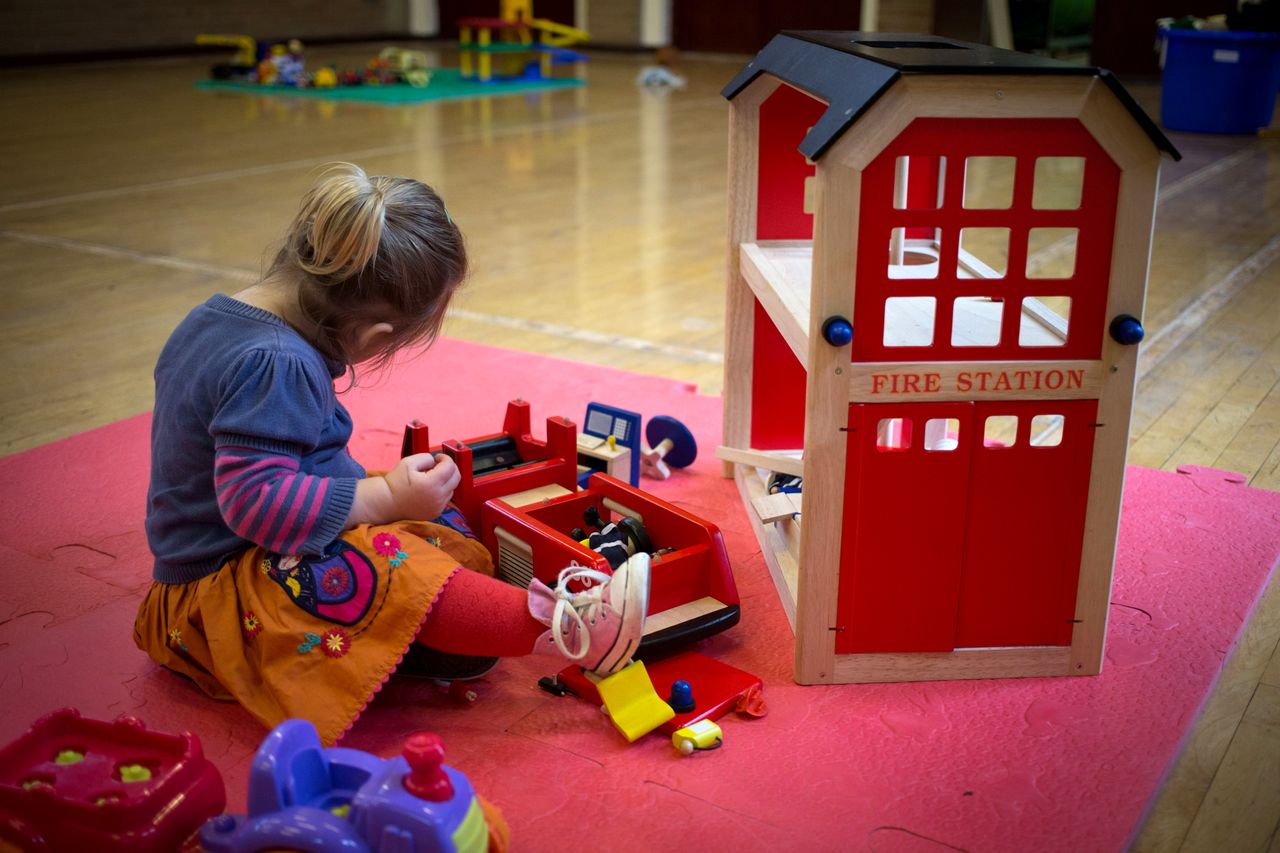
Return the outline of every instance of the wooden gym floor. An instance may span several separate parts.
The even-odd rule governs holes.
[[[152,403],[151,368],[165,337],[189,308],[216,291],[234,292],[255,280],[316,166],[334,160],[355,161],[374,173],[411,174],[437,186],[470,240],[475,272],[445,331],[454,337],[678,378],[719,393],[725,251],[726,104],[717,93],[744,59],[688,58],[685,92],[640,92],[633,83],[644,57],[597,53],[586,70],[588,86],[558,93],[394,108],[195,92],[210,59],[185,58],[5,70],[0,102],[6,119],[0,127],[0,278],[5,294],[0,325],[0,453],[12,453],[145,411]],[[1160,469],[1195,463],[1243,472],[1258,487],[1280,489],[1280,139],[1171,134],[1185,158],[1163,168],[1130,462]],[[1280,851],[1280,582],[1273,582],[1228,663],[1136,845],[1137,850]],[[382,45],[315,49],[308,63],[358,67]],[[1158,112],[1158,88],[1136,84],[1132,90],[1151,112]],[[457,64],[446,50],[439,63]]]

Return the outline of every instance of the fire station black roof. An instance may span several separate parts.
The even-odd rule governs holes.
[[[766,71],[828,102],[829,106],[798,147],[802,153],[815,161],[903,74],[1007,74],[1097,76],[1104,81],[1159,150],[1181,159],[1179,152],[1110,71],[936,36],[838,31],[786,31],[774,37],[721,92],[730,100]]]

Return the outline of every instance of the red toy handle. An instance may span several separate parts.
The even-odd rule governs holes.
[[[420,799],[441,802],[451,799],[453,795],[453,787],[442,767],[444,752],[443,742],[438,735],[424,732],[412,735],[406,740],[402,754],[410,767],[410,773],[403,778],[403,786],[410,793]]]

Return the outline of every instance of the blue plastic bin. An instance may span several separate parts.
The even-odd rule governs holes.
[[[1266,33],[1169,29],[1161,32],[1167,41],[1162,81],[1161,122],[1168,129],[1213,133],[1252,133],[1270,125],[1280,84],[1280,33]]]

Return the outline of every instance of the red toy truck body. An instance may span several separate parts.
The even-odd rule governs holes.
[[[739,598],[720,530],[714,525],[608,475],[596,473],[590,477],[587,489],[517,507],[501,499],[489,500],[481,510],[480,537],[494,556],[497,577],[517,585],[528,586],[534,577],[553,587],[561,570],[574,563],[610,574],[607,558],[568,535],[575,528],[583,528],[585,512],[593,506],[604,524],[626,516],[641,520],[654,548],[650,571],[649,609],[638,657],[659,656],[683,644],[727,629],[739,621]]]
[[[499,578],[526,588],[535,577],[554,587],[560,570],[575,563],[611,574],[607,559],[568,535],[573,529],[591,527],[583,517],[588,507],[595,507],[602,525],[628,515],[641,521],[653,545],[649,613],[638,657],[658,656],[688,642],[723,631],[739,621],[739,599],[723,540],[717,526],[605,474],[591,474],[586,490],[578,491],[577,427],[562,417],[547,418],[547,441],[539,441],[530,435],[530,404],[519,400],[508,403],[503,432],[429,447],[427,427],[416,420],[406,427],[401,453],[446,452],[454,459],[462,475],[453,501],[492,554]]]

